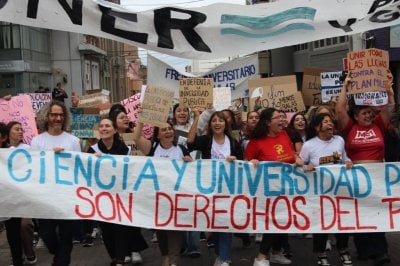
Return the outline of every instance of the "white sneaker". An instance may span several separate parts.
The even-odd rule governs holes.
[[[42,239],[40,237],[35,247],[36,248],[40,249],[41,248],[45,248],[45,245]]]
[[[139,252],[132,252],[131,256],[131,260],[132,264],[139,264],[143,262],[143,260]]]
[[[276,254],[271,254],[270,258],[270,262],[272,263],[283,264],[290,264],[292,263],[290,259],[287,259],[282,253],[278,253]]]
[[[221,266],[222,262],[219,257],[217,257],[213,265],[214,266]]]
[[[100,235],[100,232],[98,228],[96,227],[94,227],[92,232],[91,236],[93,239],[97,239],[95,238]]]
[[[228,266],[231,265],[227,262],[223,262],[219,265],[224,266]]]
[[[253,266],[270,266],[269,260],[263,259],[265,260],[260,260],[254,259],[254,261]]]
[[[124,261],[124,263],[128,263],[131,262],[131,258],[129,256],[125,256]]]
[[[257,243],[261,243],[263,238],[263,234],[261,234],[257,233],[255,236],[255,242]]]

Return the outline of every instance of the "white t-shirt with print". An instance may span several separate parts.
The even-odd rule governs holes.
[[[182,160],[184,156],[182,150],[179,146],[173,146],[167,149],[164,149],[159,143],[156,148],[154,152],[154,157],[165,158],[180,160]]]
[[[224,143],[223,144],[219,144],[216,142],[214,138],[213,138],[212,142],[211,153],[211,159],[225,159],[230,156],[231,152],[230,147],[230,142],[229,138],[225,135]]]
[[[31,144],[31,149],[36,150],[51,150],[56,147],[64,148],[65,151],[72,151],[81,152],[80,141],[79,143],[79,138],[70,134],[66,132],[63,132],[62,134],[55,136],[51,135],[46,131],[33,138]]]

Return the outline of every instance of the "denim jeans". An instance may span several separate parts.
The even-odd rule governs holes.
[[[183,247],[185,248],[185,254],[188,255],[192,254],[193,253],[200,253],[200,233],[202,232],[196,231],[187,231],[189,232],[185,232],[184,243]]]
[[[217,233],[213,233],[213,236],[215,248],[215,252],[222,262],[226,262],[230,261],[231,257],[231,249],[232,237],[232,233],[215,232]]]

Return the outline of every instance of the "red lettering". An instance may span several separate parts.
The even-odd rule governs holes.
[[[257,197],[254,197],[253,200],[252,216],[253,220],[253,224],[252,226],[253,230],[257,230],[257,216],[263,216],[265,217],[264,224],[264,230],[269,230],[269,214],[270,198],[265,199],[265,203],[264,212],[260,211],[257,211]]]
[[[158,226],[163,227],[169,224],[171,220],[173,217],[173,203],[171,198],[168,194],[161,192],[157,192],[156,195],[156,201],[155,220],[155,225]],[[168,219],[164,222],[159,222],[159,209],[160,203],[161,202],[160,198],[163,197],[168,201],[169,205],[169,214]],[[163,206],[162,210],[164,215],[167,211],[166,206]],[[164,218],[162,217],[160,217],[160,218]]]
[[[126,219],[127,217],[130,222],[134,221],[133,220],[133,194],[131,193],[129,193],[128,204],[128,209],[125,208],[123,203],[119,194],[117,192],[116,197],[116,203],[119,220],[121,221],[121,217],[122,217],[121,213],[121,209],[125,215]]]
[[[96,208],[100,206],[101,198],[107,198],[108,200],[111,204],[112,214],[108,217],[105,216],[101,208],[98,208],[98,215],[103,219],[107,221],[110,221],[115,219],[116,217],[116,207],[114,202],[113,197],[109,192],[102,192],[98,194],[95,199],[96,204]]]
[[[342,215],[349,214],[351,212],[346,210],[346,211],[341,208],[341,201],[348,200],[353,200],[353,198],[347,197],[336,197],[337,209],[336,207],[337,212],[338,222],[338,230],[355,230],[355,227],[353,226],[342,226]]]
[[[209,228],[210,226],[210,220],[207,210],[209,208],[209,204],[210,200],[205,196],[200,194],[201,195],[195,195],[195,200],[194,213],[193,218],[194,216],[194,228],[197,228],[197,224],[198,216],[199,213],[203,213],[206,218],[206,224],[207,222],[206,228]],[[198,206],[200,206],[199,201],[200,203],[200,199],[204,199],[206,203],[201,207]]]
[[[294,219],[294,223],[295,227],[301,230],[306,230],[310,228],[310,220],[308,216],[299,210],[299,209],[296,203],[300,201],[302,204],[302,206],[306,206],[306,199],[302,196],[295,196],[293,200],[293,210],[294,216],[293,214]],[[298,216],[302,217],[304,220],[304,225],[301,225],[298,220]]]
[[[230,226],[222,225],[216,225],[216,218],[217,214],[223,214],[227,213],[227,210],[225,209],[217,209],[217,200],[220,199],[228,199],[231,197],[227,195],[215,195],[213,198],[212,214],[212,219],[211,228],[214,229],[228,229],[229,227]]]
[[[89,189],[85,187],[79,187],[78,189],[77,187],[76,193],[78,197],[79,198],[89,203],[91,211],[87,214],[83,214],[80,210],[80,206],[79,205],[75,205],[75,212],[79,217],[84,218],[91,218],[95,215],[95,211],[96,209],[94,204],[90,199],[83,196],[82,193],[84,192],[88,192],[90,197],[94,196],[93,195],[92,191]]]
[[[193,198],[193,195],[185,194],[176,194],[175,196],[175,200],[174,217],[174,223],[175,227],[190,228],[194,227],[193,226],[189,224],[179,224],[178,221],[178,212],[185,212],[189,211],[189,208],[181,208],[178,206],[179,198]]]
[[[246,204],[246,208],[249,209],[250,209],[250,203],[251,205],[249,198],[243,195],[239,195],[239,196],[234,197],[231,204],[231,208],[230,213],[231,211],[231,218],[230,216],[232,226],[236,229],[241,230],[247,228],[250,222],[250,215],[248,212],[246,215],[246,220],[244,224],[242,225],[240,225],[236,223],[234,218],[235,216],[235,206],[237,201],[239,200],[243,200]],[[240,212],[241,216],[244,210],[241,207]]]
[[[400,213],[400,208],[399,208],[395,210],[393,208],[393,203],[398,202],[400,201],[400,198],[383,198],[381,201],[384,203],[389,203],[389,210],[390,228],[393,229],[394,227],[394,222],[393,215],[398,214]]]
[[[336,221],[337,216],[336,213],[335,201],[328,196],[320,196],[320,206],[321,210],[320,214],[321,224],[321,229],[323,230],[327,230],[331,229],[334,225]],[[326,200],[331,204],[332,208],[332,215],[333,215],[331,223],[329,225],[325,225],[325,218],[326,214],[325,212],[325,208],[324,201]]]
[[[286,196],[279,196],[273,201],[271,213],[272,218],[272,222],[275,226],[277,228],[283,230],[288,230],[292,222],[291,220],[292,216],[291,211],[291,206],[289,201]],[[279,201],[283,201],[286,206],[285,207],[287,211],[287,215],[281,215],[281,217],[287,217],[288,219],[287,223],[283,225],[280,225],[277,220],[277,216],[276,212],[282,212],[282,209],[281,211],[277,211],[277,208]]]
[[[357,229],[371,229],[376,230],[377,228],[377,226],[361,226],[360,223],[359,218],[359,214],[358,201],[359,200],[355,199],[355,207],[356,219],[356,223]]]

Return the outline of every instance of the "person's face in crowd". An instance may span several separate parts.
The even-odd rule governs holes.
[[[266,122],[269,124],[267,124],[270,133],[277,134],[282,131],[284,127],[283,126],[283,120],[281,114],[277,111],[273,112],[271,120],[272,121]]]
[[[159,129],[157,137],[158,138],[160,142],[168,142],[172,143],[174,140],[175,134],[174,130],[172,126],[168,124],[167,126]]]
[[[303,116],[302,115],[298,115],[294,118],[294,122],[293,125],[295,130],[300,131],[304,131],[306,126],[306,122]]]
[[[370,126],[372,123],[374,118],[374,114],[371,108],[367,107],[369,108],[363,108],[358,111],[354,116],[354,118],[360,126]]]
[[[320,139],[324,140],[328,140],[332,138],[334,134],[334,124],[330,116],[325,116],[320,124],[321,125],[316,126],[316,131]]]
[[[21,124],[16,124],[12,126],[10,130],[9,135],[10,142],[15,142],[19,143],[21,142],[23,138],[23,134],[24,132],[22,127]]]
[[[117,129],[120,131],[126,131],[129,127],[129,120],[128,116],[124,112],[120,112],[117,116],[116,121]]]
[[[53,105],[50,110],[48,117],[48,128],[51,129],[58,131],[62,131],[63,129],[63,127],[65,115],[62,107],[57,105]]]
[[[288,125],[287,117],[285,112],[279,112],[279,113],[281,117],[281,123],[284,130]]]
[[[189,119],[189,110],[190,109],[179,106],[178,106],[175,111],[174,114],[175,120],[177,125],[186,125]]]
[[[254,129],[259,120],[259,113],[253,111],[248,114],[247,121],[247,127],[250,129]]]
[[[210,127],[211,129],[213,134],[224,134],[225,128],[226,127],[225,120],[217,115],[214,115],[211,120]]]
[[[223,111],[223,114],[228,124],[228,125],[232,125],[233,123],[232,117],[229,111]]]
[[[114,134],[117,132],[113,125],[112,121],[110,119],[106,118],[104,119],[102,119],[99,124],[99,135],[101,139],[109,139],[113,138]]]

